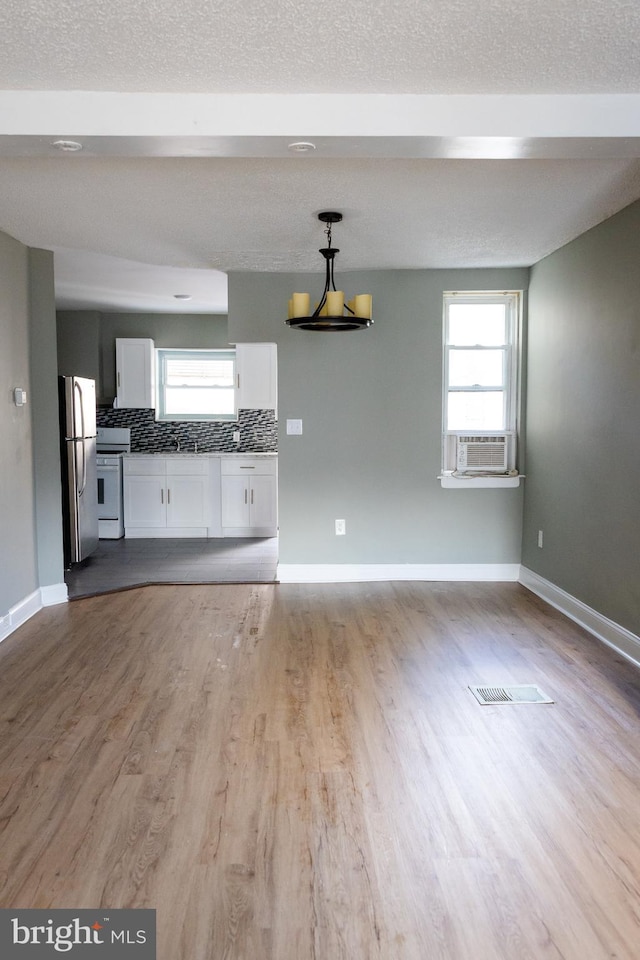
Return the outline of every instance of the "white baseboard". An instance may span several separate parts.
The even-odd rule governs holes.
[[[40,592],[42,601],[42,606],[49,606],[67,602],[68,598],[68,589],[66,583],[53,584],[40,588]]]
[[[518,581],[520,564],[278,564],[277,579],[283,583],[314,583],[386,581]]]
[[[519,581],[525,587],[540,597],[631,662],[640,667],[640,637],[606,617],[547,580],[525,567],[521,567]]]
[[[206,538],[208,535],[207,527],[188,528],[171,527],[167,528],[163,527],[125,527],[125,537],[128,539],[146,539],[201,538]]]
[[[39,589],[31,594],[24,598],[11,608],[6,616],[2,618],[0,629],[0,640],[3,640],[34,615],[42,608],[42,602]]]
[[[0,642],[25,623],[40,610],[46,606],[67,602],[68,598],[68,591],[65,582],[46,586],[35,591],[20,601],[9,610],[7,615],[0,617]]]

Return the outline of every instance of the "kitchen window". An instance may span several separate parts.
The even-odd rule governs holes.
[[[503,477],[515,474],[519,387],[519,339],[521,296],[519,292],[463,292],[444,293],[443,415],[443,476],[463,477],[465,481],[477,481],[482,477]]]
[[[157,420],[234,420],[236,416],[235,391],[235,350],[185,350],[157,349],[158,393]]]

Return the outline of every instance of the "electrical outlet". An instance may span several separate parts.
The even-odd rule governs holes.
[[[233,442],[236,443],[240,443],[240,432],[238,431],[234,431],[233,434]]]
[[[537,539],[537,544],[539,548],[543,548],[543,531],[539,529]]]
[[[339,536],[340,535],[346,535],[346,523],[345,519],[335,519],[335,534]]]

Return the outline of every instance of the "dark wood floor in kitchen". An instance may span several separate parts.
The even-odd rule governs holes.
[[[70,600],[153,583],[263,583],[275,581],[277,572],[278,538],[164,539],[122,539],[115,540],[100,540],[97,551],[85,561],[66,572],[65,579]]]
[[[640,754],[640,688],[638,670],[517,584],[355,583],[152,586],[45,608],[0,645],[0,907],[58,908],[155,908],[160,960],[638,960],[640,939]],[[545,705],[479,705],[467,685],[537,682],[556,702]]]

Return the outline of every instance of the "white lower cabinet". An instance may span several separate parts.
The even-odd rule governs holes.
[[[202,454],[191,456],[134,455],[124,457],[124,502],[125,538],[218,537],[269,537],[277,535],[277,457],[219,457]]]
[[[277,536],[277,463],[275,459],[230,458],[221,460],[221,503],[223,536]]]
[[[207,457],[192,458],[151,456],[126,457],[124,461],[124,509],[126,537],[207,537],[212,504],[209,476],[209,462]]]
[[[184,476],[167,474],[167,527],[196,527],[208,524],[209,514],[208,476]]]
[[[127,536],[131,536],[131,527],[148,528],[166,528],[166,510],[165,477],[125,475],[124,482],[125,516],[125,531]]]

